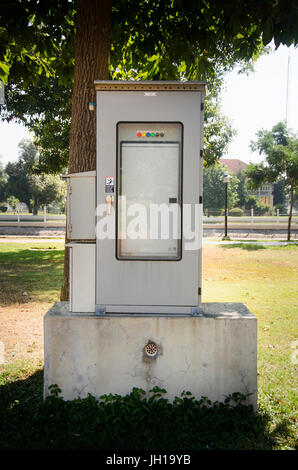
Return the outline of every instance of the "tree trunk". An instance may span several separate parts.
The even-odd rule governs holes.
[[[33,215],[36,216],[38,215],[39,204],[37,199],[34,198],[33,211]]]
[[[287,240],[290,241],[291,239],[291,224],[292,214],[294,199],[294,180],[291,181],[290,190],[290,207],[288,221],[288,233]]]
[[[78,0],[76,23],[74,80],[72,99],[72,112],[70,138],[69,173],[89,171],[96,169],[96,112],[89,110],[88,103],[97,101],[94,86],[94,79],[104,80],[108,79],[110,45],[110,32],[111,22],[112,0]],[[69,299],[69,251],[66,247],[64,261],[64,272],[60,298],[63,302]]]

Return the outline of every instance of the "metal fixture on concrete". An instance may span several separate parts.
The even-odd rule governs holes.
[[[158,352],[158,348],[156,344],[153,342],[148,342],[148,343],[145,347],[145,351],[146,355],[150,357],[154,357],[156,356]]]

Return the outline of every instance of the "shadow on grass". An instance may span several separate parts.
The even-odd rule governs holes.
[[[282,429],[275,429],[274,433],[268,432],[269,415],[254,413],[250,407],[242,404],[235,393],[236,400],[222,404],[209,402],[207,399],[195,400],[188,392],[170,404],[163,396],[164,390],[155,387],[150,398],[145,398],[145,392],[135,388],[130,394],[123,397],[116,395],[106,395],[100,401],[90,395],[86,398],[66,401],[58,396],[58,388],[54,387],[51,395],[44,401],[42,395],[43,371],[40,370],[24,380],[18,380],[0,386],[0,449],[55,449],[140,450],[144,451],[153,450],[236,450],[271,449],[276,448],[280,435],[280,431],[284,434],[287,428],[286,423],[282,423]]]
[[[229,244],[223,245],[225,244],[220,245],[221,248],[228,249],[240,248],[249,251],[254,251],[267,249],[268,247],[264,245],[259,244],[247,243],[231,243],[233,244]]]
[[[298,246],[298,244],[294,243],[285,244],[279,245],[278,244],[264,245],[261,243],[250,243],[240,242],[238,243],[222,244],[217,246],[219,246],[225,249],[229,249],[240,248],[248,251],[267,250],[281,250],[297,250]]]
[[[1,412],[5,407],[9,408],[12,403],[19,402],[23,400],[25,402],[28,400],[36,399],[38,401],[42,400],[43,392],[43,369],[37,371],[25,379],[21,379],[7,382],[0,386],[0,400]],[[5,376],[10,374],[1,371],[1,377],[5,382]]]

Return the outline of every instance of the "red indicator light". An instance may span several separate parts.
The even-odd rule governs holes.
[[[142,133],[141,132],[137,132],[137,137],[141,137],[142,135]]]

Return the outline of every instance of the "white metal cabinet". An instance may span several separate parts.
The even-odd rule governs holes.
[[[70,250],[70,311],[74,313],[85,312],[95,312],[95,244],[91,243],[69,243],[66,245]]]
[[[67,180],[67,222],[67,238],[73,240],[95,240],[95,215],[96,193],[95,183],[96,179],[96,171],[92,171],[88,172],[85,172],[70,174],[66,176]]]
[[[183,204],[202,204],[202,149],[203,115],[202,111],[203,91],[195,89],[188,93],[182,93],[183,87],[177,90],[149,92],[139,90],[137,83],[135,91],[123,90],[124,85],[111,84],[115,89],[109,89],[109,84],[97,82],[97,166],[102,176],[97,178],[97,204],[101,205],[106,203],[105,177],[110,176],[115,182],[114,206],[116,210],[111,212],[111,218],[117,213],[117,197],[120,192],[121,181],[117,177],[116,149],[122,144],[118,142],[119,123],[139,123],[139,128],[134,129],[136,135],[163,129],[168,123],[181,122],[183,126]],[[201,246],[194,250],[188,251],[182,248],[182,256],[176,260],[130,260],[117,258],[117,232],[111,237],[97,241],[96,294],[97,311],[116,312],[173,312],[176,307],[179,312],[189,312],[198,305],[201,285]],[[200,224],[199,228],[201,240],[203,230]],[[161,123],[161,128],[155,128],[156,123]],[[165,138],[170,131],[166,129]],[[126,251],[134,251],[127,247]],[[154,88],[154,83],[149,87]],[[129,137],[126,141],[132,141]]]

